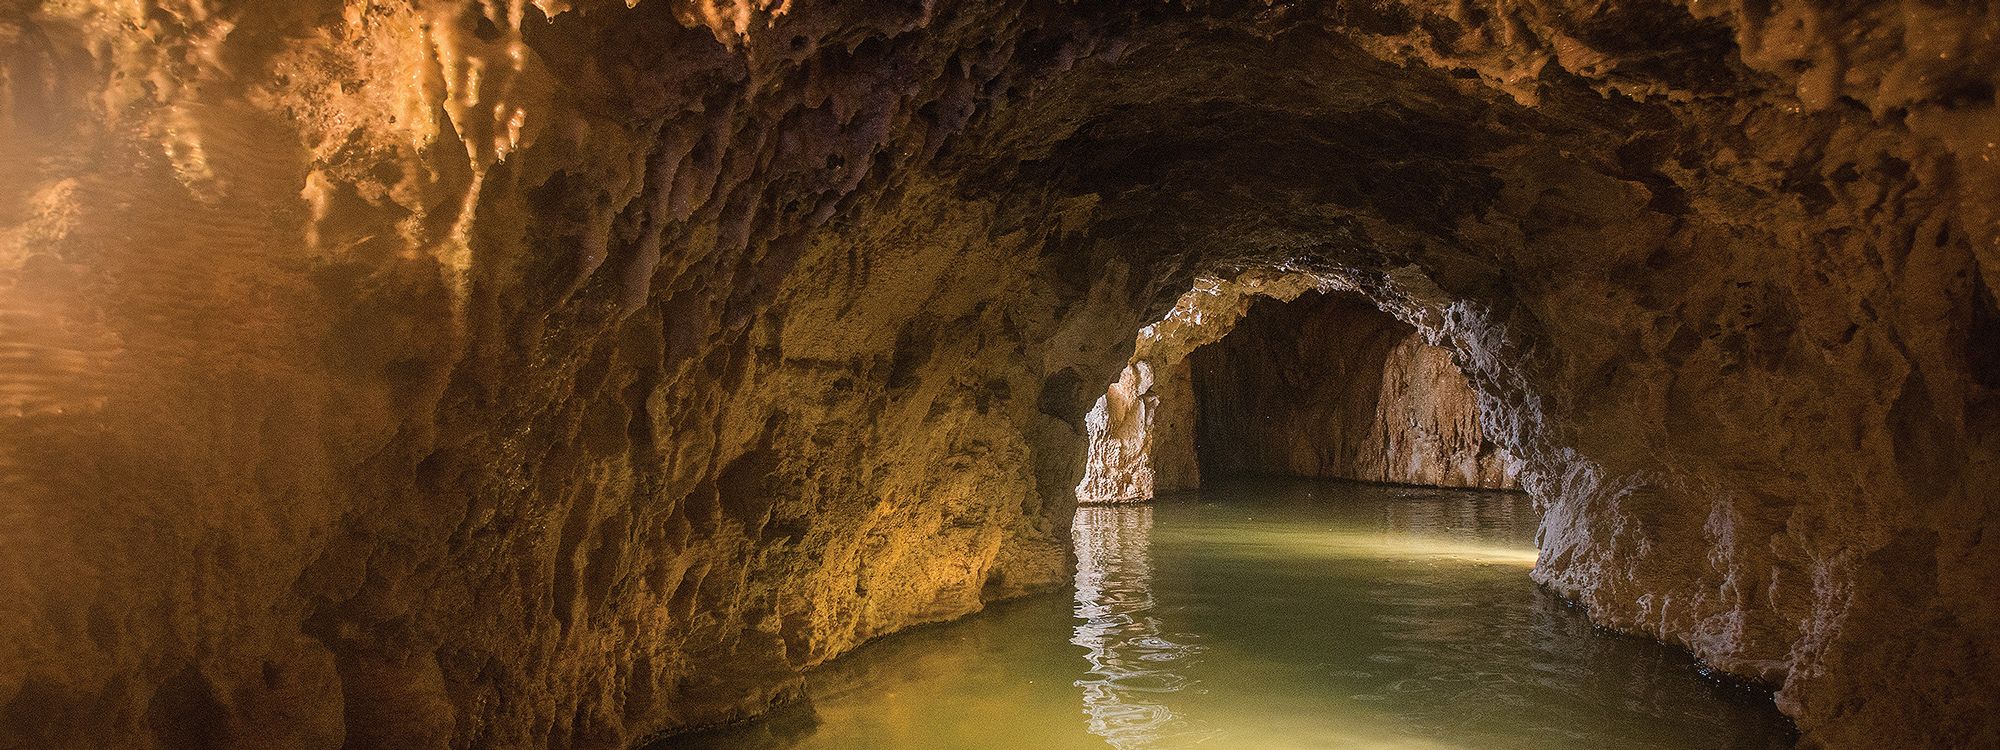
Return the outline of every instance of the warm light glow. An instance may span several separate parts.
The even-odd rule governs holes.
[[[1336,557],[1358,557],[1391,560],[1420,558],[1497,565],[1511,565],[1531,568],[1538,560],[1538,550],[1531,546],[1508,546],[1477,542],[1459,538],[1410,534],[1384,534],[1380,535],[1345,532],[1326,532],[1312,535],[1272,534],[1283,539],[1289,552],[1294,554]]]
[[[1187,668],[1203,650],[1163,632],[1160,620],[1153,614],[1151,549],[1152,507],[1140,506],[1079,508],[1073,528],[1077,561],[1074,611],[1078,621],[1070,642],[1087,649],[1088,674],[1075,682],[1082,690],[1089,731],[1118,749],[1154,747],[1163,740],[1202,745],[1218,733],[1188,724],[1167,704],[1172,695],[1189,686]]]
[[[1357,724],[1326,735],[1324,726],[1293,737],[1298,744],[1283,743],[1284,729],[1271,736],[1244,737],[1245,727],[1286,728],[1294,717],[1272,716],[1249,720],[1232,733],[1191,717],[1176,706],[1209,691],[1197,677],[1209,650],[1197,643],[1198,634],[1176,632],[1157,604],[1153,589],[1153,506],[1147,505],[1080,507],[1073,525],[1077,564],[1073,610],[1078,621],[1070,643],[1086,648],[1087,674],[1075,683],[1081,689],[1088,730],[1119,750],[1168,747],[1265,748],[1339,747],[1366,750],[1451,750],[1459,746],[1426,739],[1391,735]],[[1409,559],[1413,557],[1448,559],[1479,563],[1534,564],[1535,551],[1427,535],[1280,531],[1242,527],[1214,529],[1218,535],[1203,534],[1204,541],[1245,551],[1311,557]]]

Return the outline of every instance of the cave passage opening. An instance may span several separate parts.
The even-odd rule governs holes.
[[[1148,501],[1156,494],[1199,488],[1204,480],[1251,476],[1313,477],[1424,486],[1517,489],[1520,463],[1482,429],[1479,396],[1445,350],[1359,294],[1314,275],[1292,274],[1231,280],[1202,278],[1162,318],[1136,333],[1131,358],[1084,418],[1088,440],[1082,478],[1074,488],[1080,504]]]
[[[1267,477],[1221,479],[1150,502],[1080,505],[1073,528],[1077,565],[1071,590],[992,605],[977,615],[883,638],[808,674],[802,698],[755,722],[666,744],[660,748],[1120,748],[1244,747],[1477,748],[1584,747],[1789,748],[1793,730],[1764,695],[1705,680],[1689,656],[1651,641],[1614,636],[1593,628],[1581,612],[1527,580],[1539,513],[1519,492]]]
[[[1131,356],[1084,420],[1088,441],[1073,530],[1076,559],[1072,644],[1087,649],[1088,674],[1077,681],[1090,733],[1120,748],[1313,740],[1357,747],[1513,746],[1549,727],[1514,725],[1486,714],[1536,704],[1563,716],[1574,740],[1733,747],[1788,747],[1797,730],[1774,710],[1768,690],[1719,681],[1683,651],[1581,628],[1573,603],[1524,582],[1536,561],[1540,509],[1520,488],[1521,463],[1481,427],[1480,396],[1445,348],[1336,279],[1306,274],[1198,279],[1165,316],[1137,331]],[[1329,681],[1295,668],[1299,660],[1329,669],[1357,701],[1388,701],[1394,718],[1341,705],[1341,733],[1272,712],[1230,727],[1237,696],[1255,705],[1274,683],[1311,694]],[[1269,671],[1261,685],[1209,686],[1233,680],[1210,662],[1245,657]],[[1524,658],[1553,694],[1519,689],[1516,658]],[[1407,692],[1428,693],[1438,682],[1458,689],[1440,704]],[[1401,676],[1386,692],[1370,693],[1370,679],[1382,673]],[[1445,705],[1466,713],[1453,722],[1424,715]],[[1238,652],[1221,660],[1208,653],[1217,640]],[[1483,624],[1465,608],[1508,613]],[[1207,606],[1176,603],[1201,598],[1182,589],[1209,589]],[[1427,569],[1417,580],[1402,567],[1414,561]],[[1395,623],[1388,627],[1332,625],[1352,622]],[[1606,723],[1633,734],[1604,733]]]
[[[1479,396],[1445,350],[1339,281],[1308,274],[1205,277],[1135,337],[1132,354],[1084,421],[1089,443],[1071,533],[1076,567],[1068,591],[993,604],[980,614],[872,642],[808,675],[802,699],[752,723],[676,740],[670,747],[715,748],[966,747],[1134,748],[1311,746],[1381,748],[1601,746],[1788,748],[1797,734],[1763,691],[1711,681],[1685,651],[1595,629],[1581,610],[1530,580],[1542,511],[1516,484],[1516,461],[1480,429]]]

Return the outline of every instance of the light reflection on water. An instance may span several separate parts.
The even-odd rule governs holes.
[[[805,701],[756,723],[659,747],[758,749],[1115,748],[1119,750],[1333,748],[1769,748],[1790,746],[1789,727],[1763,697],[1716,686],[1699,678],[1690,659],[1658,644],[1596,632],[1582,615],[1528,582],[1536,515],[1525,495],[1314,482],[1259,482],[1227,485],[1149,505],[1081,508],[1074,527],[1077,569],[1073,592],[996,605],[980,616],[885,638],[811,675]]]
[[[1073,528],[1077,566],[1073,611],[1077,621],[1070,642],[1087,650],[1085,657],[1091,669],[1075,683],[1080,688],[1089,731],[1120,750],[1148,747],[1174,739],[1193,745],[1215,736],[1215,732],[1178,716],[1166,702],[1176,694],[1197,686],[1189,675],[1202,650],[1193,634],[1164,634],[1160,619],[1155,616],[1150,553],[1153,512],[1151,505],[1079,507]]]

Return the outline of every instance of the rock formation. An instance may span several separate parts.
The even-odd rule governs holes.
[[[1336,478],[1451,487],[1510,488],[1515,486],[1515,461],[1482,433],[1476,396],[1444,350],[1426,343],[1415,329],[1385,314],[1358,296],[1312,293],[1287,303],[1261,299],[1229,335],[1216,344],[1195,350],[1189,358],[1196,415],[1195,450],[1204,475],[1271,475]]]
[[[1536,578],[1613,628],[1682,645],[1718,669],[1772,683],[1809,743],[1836,748],[2000,746],[2000,605],[1996,605],[2000,415],[1999,14],[1982,4],[1610,0],[1101,3],[690,0],[18,0],[0,9],[0,747],[624,747],[645,736],[761,710],[802,670],[884,633],[1061,581],[1086,411],[1132,356],[1133,335],[1204,274],[1301,273],[1354,290],[1449,351],[1478,394],[1482,420],[1545,511]]]
[[[1230,332],[1256,299],[1290,300],[1321,282],[1311,275],[1251,272],[1234,279],[1198,278],[1193,289],[1179,297],[1163,318],[1141,329],[1135,337],[1133,354],[1117,378],[1086,415],[1087,448],[1083,478],[1076,488],[1078,501],[1103,503],[1143,501],[1158,492],[1199,487],[1200,471],[1195,450],[1195,400],[1187,357],[1195,350],[1218,341]]]
[[[1296,304],[1286,304],[1319,283],[1313,276],[1250,274],[1234,280],[1201,279],[1162,320],[1140,330],[1130,362],[1086,416],[1087,451],[1083,478],[1076,488],[1078,501],[1104,503],[1144,501],[1158,492],[1199,487],[1205,460],[1213,473],[1337,478],[1450,487],[1514,488],[1517,463],[1485,435],[1479,423],[1477,396],[1445,352],[1359,296],[1327,297],[1313,292]],[[1232,336],[1253,303],[1263,312]],[[1198,450],[1197,435],[1207,435],[1207,450]],[[1202,370],[1199,390],[1193,373]]]
[[[1155,416],[1160,404],[1151,364],[1142,360],[1131,362],[1086,415],[1085,428],[1087,442],[1084,475],[1076,489],[1078,502],[1137,502],[1150,499],[1156,490],[1150,458]]]

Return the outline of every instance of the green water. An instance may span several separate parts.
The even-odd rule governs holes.
[[[810,675],[805,699],[752,724],[665,743],[661,747],[766,749],[1233,748],[1789,748],[1792,730],[1765,696],[1707,681],[1687,656],[1651,642],[1595,631],[1582,614],[1531,584],[1535,511],[1520,494],[1400,488],[1325,482],[1235,483],[1142,506],[1080,508],[1075,522],[1078,574],[1070,592],[1001,605],[960,622],[921,628],[869,645]]]

